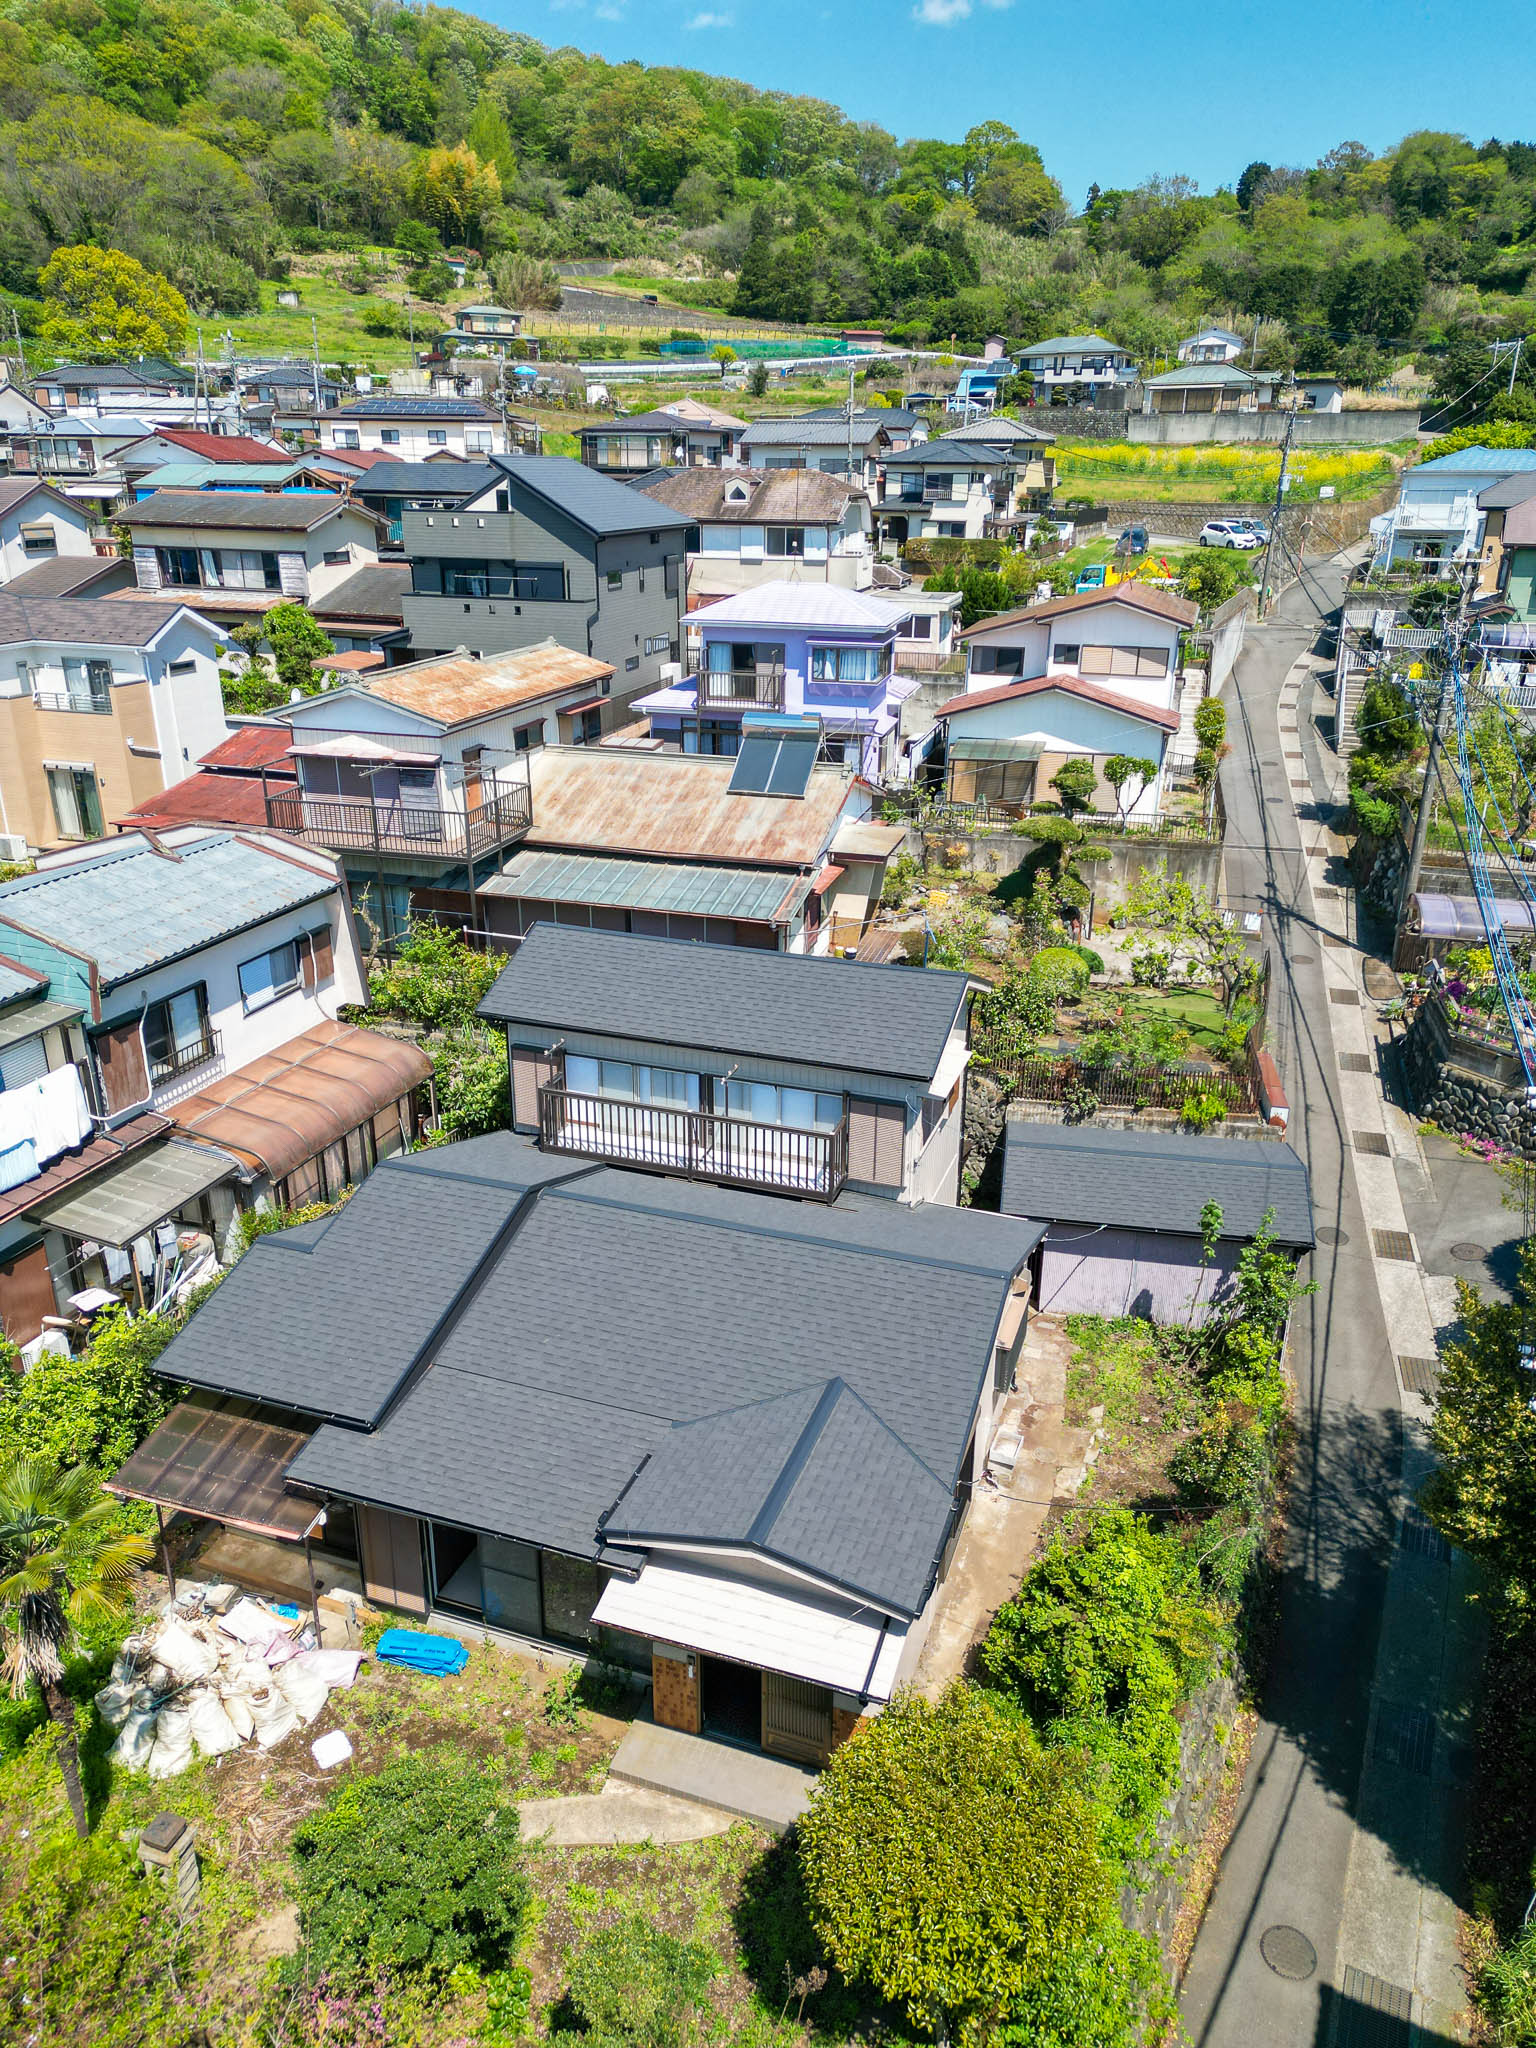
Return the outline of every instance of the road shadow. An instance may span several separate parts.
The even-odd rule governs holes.
[[[1457,2048],[1455,2037],[1421,2025],[1415,2026],[1401,2008],[1407,1993],[1392,2000],[1388,1995],[1393,1987],[1377,1987],[1374,1998],[1350,1994],[1325,1985],[1321,1992],[1320,2012],[1312,2048]]]

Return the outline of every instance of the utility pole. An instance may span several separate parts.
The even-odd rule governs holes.
[[[1254,329],[1250,352],[1250,372],[1256,371],[1256,363],[1257,343],[1261,316],[1255,315]]]
[[[1449,683],[1442,677],[1429,745],[1410,853],[1397,899],[1395,928],[1401,930],[1411,897],[1417,892],[1438,783],[1437,760],[1443,746],[1445,717],[1450,697]]]
[[[18,360],[22,381],[26,381],[28,374],[18,315],[13,303],[10,309],[12,326],[16,343]]]
[[[851,486],[854,481],[854,384],[855,370],[854,365],[850,363],[848,373],[847,426],[847,479]]]
[[[1289,387],[1293,401],[1288,411],[1269,533],[1265,543],[1264,556],[1260,579],[1258,612],[1261,619],[1267,606],[1271,558],[1280,528],[1280,520],[1288,476],[1288,469],[1296,412],[1294,400],[1295,373],[1291,370]]]
[[[319,426],[321,413],[320,368],[317,318],[313,311],[311,315],[313,353],[312,357],[313,369],[312,388],[317,430]]]
[[[1516,336],[1514,344],[1507,394],[1512,396],[1525,336]]]

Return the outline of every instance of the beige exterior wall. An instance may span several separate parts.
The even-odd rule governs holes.
[[[95,772],[104,823],[109,829],[136,805],[156,795],[164,786],[149,682],[114,684],[111,713],[44,711],[29,697],[0,697],[0,830],[24,836],[32,846],[61,844],[45,771],[50,764],[92,768]],[[137,756],[128,751],[130,739],[151,752]]]

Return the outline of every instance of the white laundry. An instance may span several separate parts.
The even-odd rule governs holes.
[[[39,1169],[36,1140],[36,1083],[0,1091],[0,1191],[22,1184],[35,1176]]]
[[[92,1133],[92,1124],[79,1072],[73,1065],[65,1065],[45,1075],[31,1086],[36,1096],[34,1111],[39,1164],[43,1164],[85,1143]]]

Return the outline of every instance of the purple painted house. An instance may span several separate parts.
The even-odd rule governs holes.
[[[635,709],[648,715],[652,737],[683,751],[734,755],[740,751],[744,720],[819,720],[822,760],[843,763],[870,777],[885,773],[893,747],[901,698],[917,687],[918,679],[895,674],[895,644],[910,611],[900,600],[813,583],[780,580],[761,585],[689,614],[688,631],[699,640],[695,674],[635,700]]]

